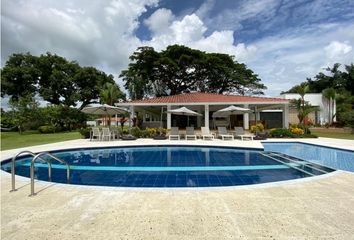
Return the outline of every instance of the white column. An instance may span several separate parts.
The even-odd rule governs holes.
[[[289,126],[289,105],[287,104],[285,104],[283,108],[282,118],[283,124],[283,128],[288,128]]]
[[[130,106],[130,113],[129,126],[131,127],[132,120],[134,117],[134,106]]]
[[[144,110],[142,111],[143,117],[143,121],[145,124],[146,120],[146,111]]]
[[[207,128],[209,128],[209,105],[205,105],[205,121],[204,126]]]
[[[243,116],[243,128],[246,130],[250,129],[249,128],[249,113],[244,113]],[[247,108],[250,106],[248,104],[243,104],[245,105],[242,107]]]
[[[199,128],[201,126],[202,116],[197,116],[197,126],[195,127]],[[201,113],[201,108],[199,108],[197,112],[200,113]]]
[[[167,112],[167,129],[171,129],[171,113]],[[167,111],[171,110],[171,105],[167,105]]]

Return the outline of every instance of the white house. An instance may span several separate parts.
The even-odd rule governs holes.
[[[201,114],[201,116],[189,118],[189,124],[194,127],[199,128],[202,126],[208,127],[223,126],[241,126],[245,129],[249,129],[254,123],[256,119],[263,122],[271,127],[288,127],[288,113],[289,101],[283,98],[276,98],[258,97],[231,95],[226,95],[211,93],[205,93],[195,92],[155,98],[136,100],[117,104],[117,105],[130,108],[131,116],[141,118],[143,127],[158,127],[162,126],[169,129],[173,126],[178,126],[183,128],[187,125],[186,116],[177,116],[170,113],[165,113],[169,110],[184,106]],[[248,113],[232,116],[227,119],[217,118],[213,119],[212,114],[216,111],[231,105],[252,109],[257,115],[253,113]],[[279,112],[261,112],[270,109],[279,109],[284,110]]]
[[[308,115],[309,119],[310,120],[315,124],[319,124],[323,125],[324,124],[329,123],[330,115],[332,115],[332,116],[336,114],[336,103],[334,99],[333,104],[333,114],[330,113],[331,109],[329,106],[330,105],[330,101],[323,96],[322,93],[307,93],[304,97],[305,101],[309,102],[312,106],[316,106],[319,107],[319,111],[314,112]],[[293,108],[289,107],[289,123],[291,123],[295,124],[299,122],[297,116],[297,111]],[[294,99],[299,99],[301,95],[294,93],[286,93],[281,95],[282,98],[289,99],[289,100]],[[333,121],[337,120],[334,117]]]

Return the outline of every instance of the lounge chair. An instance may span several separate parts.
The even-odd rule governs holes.
[[[112,134],[109,128],[102,128],[102,132],[101,139],[103,142],[107,137],[109,142],[110,141],[112,137]]]
[[[234,136],[228,133],[226,127],[218,127],[218,136],[220,136],[222,140],[234,140]]]
[[[214,138],[214,137],[211,133],[209,128],[205,127],[201,127],[202,137],[203,140],[210,139],[208,140],[213,140]]]
[[[94,140],[95,136],[98,140],[99,142],[101,138],[101,133],[99,129],[100,128],[95,128],[97,127],[91,129],[93,130],[90,132],[90,141]]]
[[[186,130],[186,134],[185,139],[188,140],[196,140],[197,138],[197,137],[194,132],[194,127],[187,127]]]
[[[241,127],[237,127],[233,128],[235,129],[235,135],[236,137],[240,137],[242,141],[247,138],[251,140],[253,140],[253,138],[254,136],[250,134],[245,134],[245,132],[243,128]]]
[[[169,136],[169,140],[180,140],[179,129],[178,127],[171,127],[170,135]]]

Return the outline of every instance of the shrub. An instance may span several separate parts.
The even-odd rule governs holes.
[[[49,133],[53,133],[57,132],[57,127],[48,125],[44,125],[46,126],[40,126],[38,129],[39,132],[42,133],[46,134]]]
[[[131,133],[134,137],[139,138],[142,136],[142,132],[139,127],[134,127],[131,129]]]
[[[296,127],[294,128],[290,128],[291,133],[298,135],[304,135],[304,130],[300,128]]]
[[[252,133],[260,132],[258,133],[260,133],[264,131],[264,127],[262,123],[258,123],[257,125],[252,125],[250,131]]]
[[[87,139],[87,138],[91,138],[90,137],[91,128],[83,128],[79,130],[79,132],[83,137]]]
[[[286,137],[292,137],[294,136],[289,129],[283,128],[274,128],[276,129],[271,129],[270,131],[270,135],[273,137],[281,138]]]
[[[157,128],[147,128],[145,129],[146,133],[146,137],[151,137],[155,136],[157,132]]]

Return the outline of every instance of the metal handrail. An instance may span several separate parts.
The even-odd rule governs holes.
[[[12,185],[12,189],[9,191],[12,192],[17,190],[15,186],[15,162],[17,158],[21,155],[26,154],[28,154],[34,157],[36,156],[36,154],[30,151],[21,151],[14,156],[11,161],[11,171]],[[51,181],[51,162],[45,159],[41,158],[40,158],[41,160],[46,162],[47,163],[49,167],[48,168],[48,177]]]
[[[55,156],[48,152],[42,152],[38,154],[32,159],[30,168],[31,186],[31,194],[28,196],[32,196],[36,195],[34,191],[34,162],[38,159],[40,159],[40,156],[45,155],[47,155],[63,164],[66,164],[67,170],[67,182],[71,181],[70,180],[70,168],[69,164],[65,161]]]

